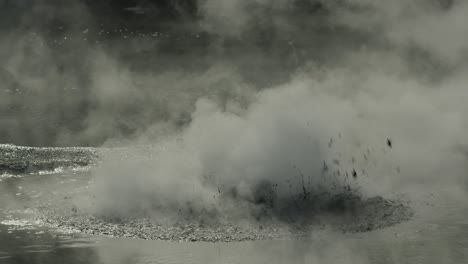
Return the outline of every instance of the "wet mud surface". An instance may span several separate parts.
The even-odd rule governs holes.
[[[3,200],[11,202],[2,205],[7,213],[20,209],[29,211],[28,218],[38,224],[62,232],[144,239],[151,240],[225,242],[276,239],[291,239],[311,236],[315,230],[330,228],[345,232],[365,232],[389,227],[410,220],[413,215],[413,211],[406,202],[389,200],[379,197],[361,197],[359,193],[348,190],[305,197],[294,197],[289,201],[282,201],[281,208],[269,207],[268,203],[258,202],[255,206],[262,207],[262,214],[253,214],[247,219],[232,216],[229,211],[220,211],[213,215],[196,212],[179,211],[179,215],[150,212],[146,212],[132,217],[116,217],[102,214],[97,207],[95,183],[92,173],[65,169],[59,173],[44,174],[37,177],[18,177],[4,178],[0,183],[3,193]],[[43,169],[52,170],[58,166],[73,168],[98,164],[103,151],[110,151],[90,148],[32,148],[1,145],[1,166],[3,175],[13,172],[19,174],[27,171]]]
[[[184,221],[172,224],[161,223],[156,219],[150,218],[128,219],[115,219],[86,214],[82,214],[67,206],[66,211],[55,208],[43,208],[38,211],[38,220],[46,226],[69,232],[74,232],[87,234],[155,240],[184,241],[193,242],[197,241],[212,242],[227,242],[274,239],[292,239],[303,238],[313,235],[313,231],[328,228],[338,229],[343,232],[365,232],[392,226],[411,219],[413,213],[409,207],[400,203],[390,202],[378,196],[361,202],[357,205],[359,208],[351,214],[342,213],[336,214],[324,214],[307,223],[302,223],[278,221],[267,221],[250,222],[243,224],[225,222],[214,224],[207,224],[197,221]]]

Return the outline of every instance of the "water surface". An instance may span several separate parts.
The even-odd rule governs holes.
[[[29,175],[8,178],[4,174],[0,185],[1,191],[0,263],[383,263],[466,263],[468,258],[468,207],[462,202],[448,199],[441,193],[424,194],[420,200],[412,203],[416,210],[416,214],[413,220],[386,229],[369,232],[344,234],[327,229],[311,233],[310,237],[299,240],[278,240],[223,243],[149,241],[136,239],[89,236],[63,232],[59,230],[43,227],[34,220],[35,201],[40,200],[44,201],[51,192],[58,192],[64,195],[92,182],[92,178],[89,173],[67,172],[56,173]]]

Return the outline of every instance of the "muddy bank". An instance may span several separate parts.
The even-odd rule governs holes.
[[[31,173],[43,170],[53,170],[60,167],[80,167],[93,165],[98,161],[101,153],[95,148],[80,147],[60,148],[43,148],[27,147],[4,144],[0,144],[0,174],[7,173],[17,174],[22,173]]]

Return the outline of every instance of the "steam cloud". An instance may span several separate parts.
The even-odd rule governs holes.
[[[330,169],[350,172],[355,168],[359,173],[359,185],[365,195],[391,195],[399,191],[423,192],[437,185],[449,189],[452,196],[465,197],[468,114],[466,80],[466,13],[468,5],[461,1],[442,2],[429,0],[380,2],[362,0],[334,1],[325,4],[311,1],[207,1],[198,2],[197,17],[200,27],[195,29],[178,23],[180,31],[196,40],[190,48],[168,47],[168,43],[184,43],[180,32],[170,36],[167,32],[137,33],[99,27],[82,4],[72,9],[88,18],[86,23],[56,32],[24,27],[20,32],[8,31],[9,37],[0,40],[2,95],[0,102],[3,111],[20,108],[21,117],[2,118],[0,135],[9,140],[38,145],[49,143],[64,145],[154,144],[157,151],[150,161],[130,158],[115,168],[113,159],[95,172],[98,180],[98,200],[100,210],[129,216],[136,210],[155,208],[188,208],[211,211],[234,205],[212,203],[218,188],[233,189],[247,201],[254,198],[255,187],[263,182],[284,183],[291,179],[292,193],[300,193],[302,181],[299,171],[315,186],[326,184],[322,178],[323,162],[330,164]],[[26,19],[36,12],[54,17],[57,11],[39,8],[46,6],[41,2],[25,14]],[[289,196],[291,188],[280,187],[278,195]],[[396,143],[390,151],[385,145],[387,137]],[[40,117],[31,116],[29,108],[38,108]],[[99,32],[110,35],[107,42],[98,38]],[[34,131],[26,131],[32,122],[37,126]],[[185,51],[183,56],[173,55]]]

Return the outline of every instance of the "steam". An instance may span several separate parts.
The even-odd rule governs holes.
[[[286,3],[289,1],[257,0],[248,2],[235,0],[236,1],[228,1],[200,0],[199,3],[200,12],[202,16],[201,22],[203,27],[210,32],[226,37],[232,37],[236,38],[241,37],[247,32],[258,27],[275,27],[276,23],[274,15],[275,13],[282,12],[291,7],[293,3]]]
[[[123,196],[121,189],[132,190],[128,197],[133,198],[135,194],[145,193],[152,199],[148,204],[180,208],[198,203],[195,208],[209,208],[218,201],[217,191],[235,189],[238,196],[246,201],[252,201],[263,182],[280,185],[276,192],[280,198],[302,193],[303,174],[307,183],[317,187],[316,191],[330,190],[332,182],[323,177],[323,162],[330,164],[330,170],[351,174],[354,169],[359,173],[358,179],[348,181],[353,186],[362,188],[364,196],[381,195],[392,197],[399,192],[409,192],[415,195],[428,191],[427,183],[449,187],[455,182],[462,183],[465,176],[465,156],[455,149],[468,141],[465,132],[467,121],[463,114],[466,107],[462,100],[457,101],[441,95],[440,87],[435,87],[396,75],[383,74],[379,69],[373,68],[359,73],[346,70],[327,71],[327,75],[318,80],[301,75],[286,85],[270,89],[258,94],[254,103],[244,113],[236,114],[223,111],[209,100],[199,100],[189,126],[179,135],[179,139],[162,143],[162,151],[157,154],[151,164],[135,165],[121,176],[131,182],[122,183],[113,170],[103,173],[107,176],[102,187],[107,191],[103,197],[105,203],[112,201],[117,203],[110,207],[126,210],[119,201]],[[444,94],[466,95],[463,86],[451,84],[444,84]],[[145,200],[138,197],[127,209],[135,208]],[[391,150],[386,145],[386,138],[391,138],[395,143]],[[328,146],[330,141],[334,142],[332,147]],[[209,184],[204,184],[208,176]]]
[[[248,218],[257,192],[263,183],[278,184],[278,197],[290,197],[302,192],[304,182],[318,189],[330,189],[332,182],[323,177],[324,162],[333,173],[358,172],[357,178],[339,182],[361,189],[363,195],[394,196],[395,192],[424,193],[443,185],[450,197],[465,197],[468,114],[466,80],[466,3],[457,1],[441,6],[439,1],[395,1],[382,3],[373,1],[346,1],[315,5],[310,1],[207,1],[198,1],[200,28],[182,28],[194,38],[207,35],[203,48],[197,48],[185,58],[171,55],[166,46],[179,40],[165,32],[157,34],[158,39],[134,33],[131,43],[124,39],[131,34],[116,28],[117,40],[106,42],[98,38],[99,32],[108,30],[95,25],[93,20],[63,32],[50,34],[45,31],[10,33],[10,38],[2,38],[0,52],[3,63],[0,77],[3,83],[0,101],[2,109],[37,107],[51,124],[27,133],[28,123],[38,120],[27,115],[27,109],[19,119],[2,119],[1,135],[9,139],[27,138],[26,143],[41,145],[54,133],[53,144],[66,145],[71,142],[83,145],[126,145],[145,144],[154,146],[154,156],[144,159],[137,155],[122,159],[109,156],[107,162],[94,172],[98,183],[97,201],[100,212],[129,216],[139,212],[177,216],[179,210],[205,212],[208,217],[213,213],[227,211],[239,213],[239,219]],[[240,202],[225,201],[218,188],[225,192],[235,190]],[[301,14],[299,2],[311,7]],[[76,12],[92,16],[80,5]],[[395,142],[391,150],[386,145],[387,138]],[[155,65],[176,66],[159,69]]]
[[[464,25],[466,12],[468,7],[467,3],[462,1],[395,1],[390,2],[358,1],[346,1],[361,12],[348,12],[350,11],[339,12],[338,20],[359,30],[367,30],[385,36],[392,44],[408,48],[415,47],[426,51],[428,56],[432,56],[444,63],[451,64],[456,64],[466,61],[466,55],[467,45],[466,37],[467,30]]]

